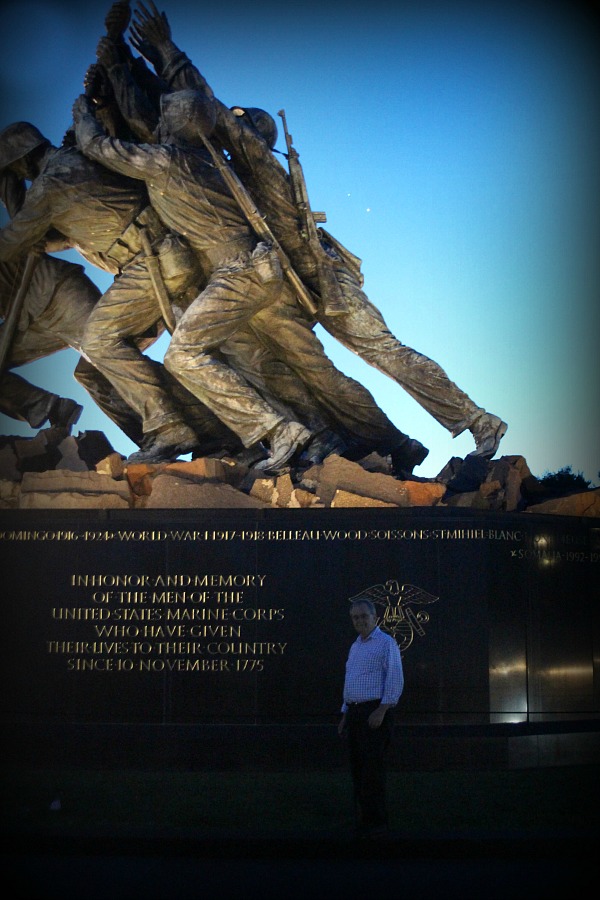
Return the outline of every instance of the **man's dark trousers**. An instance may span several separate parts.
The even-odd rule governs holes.
[[[351,773],[358,818],[359,830],[388,829],[388,820],[386,798],[386,761],[387,751],[391,741],[391,713],[387,711],[381,725],[377,728],[370,728],[368,722],[369,715],[380,705],[380,700],[348,705],[346,721]]]

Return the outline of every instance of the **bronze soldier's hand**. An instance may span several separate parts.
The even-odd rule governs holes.
[[[68,239],[60,232],[53,228],[50,228],[44,239],[44,252],[50,253],[55,252],[59,252],[70,249],[72,245]]]
[[[160,72],[161,62],[161,55],[154,45],[140,37],[132,26],[130,30],[130,42],[134,49],[153,65],[158,73]]]
[[[111,7],[105,18],[105,25],[107,34],[111,39],[116,40],[122,37],[131,19],[131,12],[129,0],[116,0]]]
[[[108,78],[105,67],[99,63],[94,63],[89,66],[84,78],[84,89],[86,97],[98,107],[104,106],[113,96],[112,87]]]
[[[171,39],[171,29],[166,16],[165,12],[159,13],[153,1],[149,0],[150,11],[141,2],[134,14],[135,20],[130,30],[136,40],[146,41],[156,47]]]
[[[153,65],[157,73],[160,74],[163,62],[161,54],[161,47],[171,39],[171,30],[165,12],[160,14],[152,2],[153,14],[149,12],[147,8],[140,4],[140,8],[135,11],[136,21],[130,26],[130,44]]]
[[[38,256],[42,255],[46,252],[47,240],[45,235],[44,237],[35,242],[29,249],[29,253]]]
[[[121,62],[121,55],[119,51],[119,46],[109,37],[104,36],[99,39],[96,50],[97,61],[108,69]]]
[[[98,63],[92,63],[86,71],[83,81],[84,91],[88,97],[93,97],[96,93],[98,84],[102,76],[101,68]]]
[[[94,112],[93,106],[87,96],[81,94],[75,99],[72,109],[72,113],[73,121],[76,122],[80,120],[84,115]]]

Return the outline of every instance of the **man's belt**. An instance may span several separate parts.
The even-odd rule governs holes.
[[[345,704],[349,707],[366,706],[364,705],[380,704],[381,700],[379,699],[371,699],[373,700],[361,701],[349,701]]]

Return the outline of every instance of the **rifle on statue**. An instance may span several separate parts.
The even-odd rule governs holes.
[[[292,137],[288,131],[285,113],[283,109],[277,113],[282,119],[287,149],[287,156],[291,183],[295,202],[302,220],[302,234],[309,247],[317,266],[320,294],[324,315],[333,316],[346,314],[348,310],[333,268],[331,259],[321,244],[315,222],[326,223],[326,215],[322,213],[313,213],[310,206],[303,170],[299,160],[299,155],[292,143]]]
[[[172,335],[176,327],[176,320],[172,309],[171,302],[162,274],[158,257],[154,253],[148,233],[145,226],[141,226],[138,233],[140,237],[146,265],[155,293],[162,316],[168,331]]]
[[[269,243],[278,256],[283,272],[304,308],[313,318],[318,308],[312,295],[304,283],[293,268],[287,255],[277,240],[241,181],[222,155],[214,147],[210,141],[199,131],[198,133],[210,154],[215,166],[219,171],[252,228],[260,239]]]

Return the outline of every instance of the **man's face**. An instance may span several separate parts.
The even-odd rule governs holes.
[[[353,624],[357,632],[365,639],[377,625],[377,617],[375,613],[371,613],[368,606],[362,604],[352,605],[350,612],[350,616]]]

